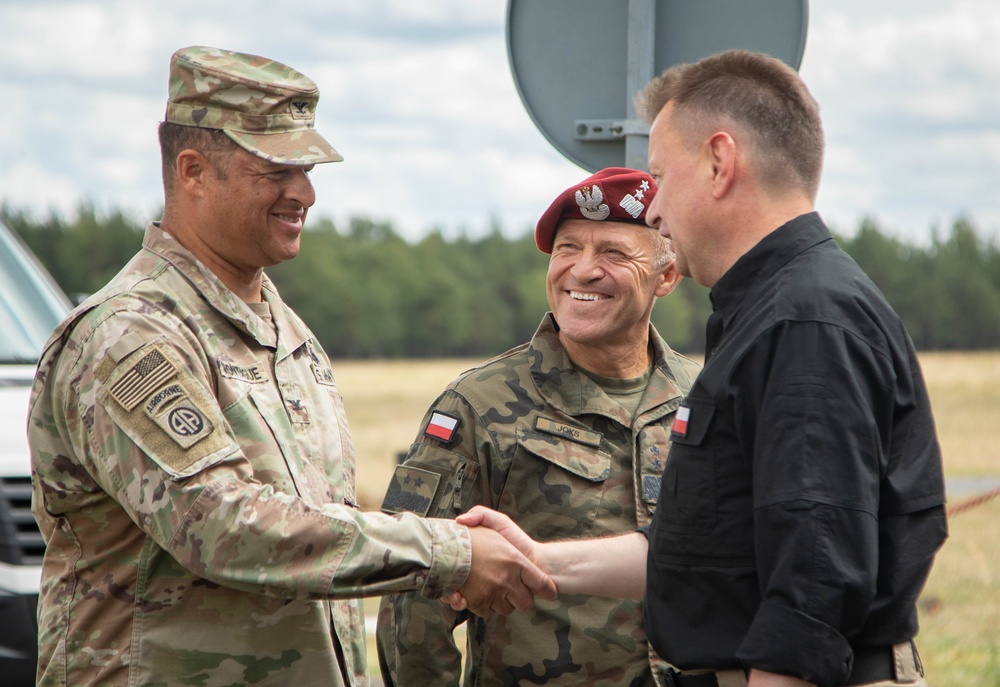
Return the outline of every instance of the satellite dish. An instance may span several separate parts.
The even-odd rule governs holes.
[[[611,165],[647,169],[648,125],[637,118],[633,102],[636,93],[654,76],[671,66],[694,61],[723,50],[739,48],[768,53],[798,70],[804,50],[808,19],[808,0],[508,0],[506,34],[509,64],[520,98],[536,126],[553,146],[568,159],[592,173]]]

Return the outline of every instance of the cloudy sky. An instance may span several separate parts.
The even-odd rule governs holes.
[[[150,220],[161,202],[156,126],[164,113],[168,58],[177,47],[202,44],[265,55],[299,68],[321,86],[318,128],[347,159],[344,163],[322,166],[312,174],[319,198],[312,214],[341,221],[354,214],[392,222],[406,237],[417,238],[432,228],[476,235],[496,220],[511,235],[527,230],[556,193],[589,174],[556,151],[534,125],[519,98],[509,69],[505,37],[506,0],[328,0],[212,2],[191,0],[0,0],[0,200],[42,217],[54,210],[69,216],[84,199],[103,211],[122,208],[138,220]],[[1000,237],[1000,39],[1000,3],[990,0],[825,0],[810,3],[808,37],[800,71],[822,106],[829,148],[818,208],[833,228],[850,234],[862,216],[874,216],[885,230],[907,240],[926,241],[935,228],[946,231],[958,215],[969,216],[985,237]]]

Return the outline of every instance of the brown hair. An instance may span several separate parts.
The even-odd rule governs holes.
[[[239,146],[221,130],[184,125],[168,122],[161,122],[158,130],[161,153],[162,176],[165,190],[168,194],[172,190],[175,179],[175,162],[179,153],[186,149],[193,149],[202,153],[213,166],[219,178],[225,179],[227,171],[226,160]]]
[[[636,97],[636,110],[650,124],[669,101],[674,103],[673,121],[697,144],[724,120],[746,135],[750,145],[750,164],[762,185],[776,191],[799,187],[815,198],[822,169],[824,140],[818,105],[795,70],[774,57],[744,50],[731,50],[707,57],[697,62],[670,67],[647,84]]]

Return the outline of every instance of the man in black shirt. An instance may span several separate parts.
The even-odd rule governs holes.
[[[646,218],[673,242],[677,271],[710,288],[714,312],[708,322],[706,364],[677,415],[657,509],[650,531],[610,540],[534,545],[497,514],[476,512],[467,517],[501,530],[552,574],[560,590],[641,596],[644,588],[647,632],[658,653],[678,668],[675,685],[775,687],[925,684],[913,639],[917,632],[916,600],[947,532],[941,459],[928,397],[912,342],[899,319],[877,288],[837,245],[813,208],[823,158],[823,134],[817,104],[794,71],[774,58],[744,51],[730,51],[665,71],[641,92],[638,109],[650,122],[649,169],[661,188]]]

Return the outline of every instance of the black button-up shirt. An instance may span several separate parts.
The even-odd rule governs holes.
[[[645,621],[652,644],[665,659],[682,669],[751,667],[800,677],[821,685],[837,685],[847,678],[856,648],[889,645],[912,638],[918,630],[915,603],[946,532],[942,467],[928,396],[912,342],[884,297],[848,255],[840,250],[816,213],[808,213],[780,227],[746,254],[713,286],[705,365],[676,419],[657,512],[651,527]]]

